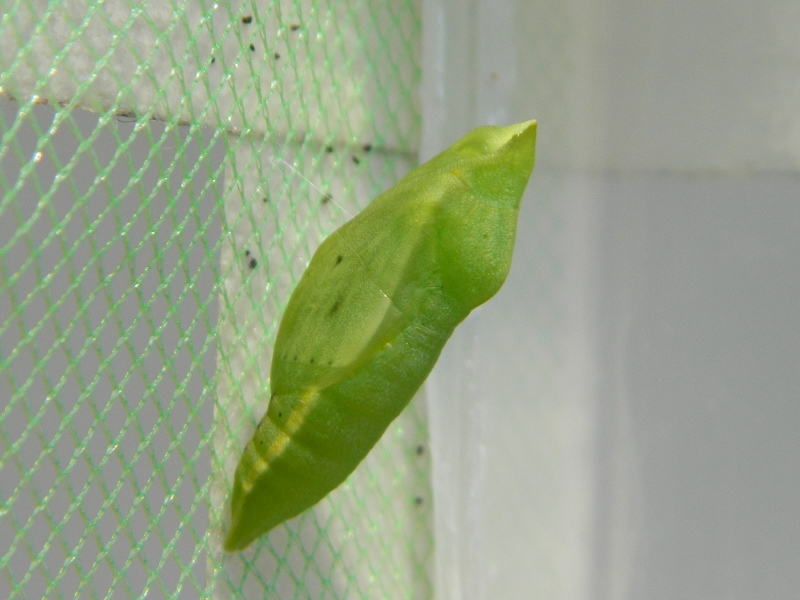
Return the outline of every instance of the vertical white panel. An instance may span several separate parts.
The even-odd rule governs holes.
[[[795,239],[800,239],[800,33],[798,3],[779,0],[764,3],[606,0],[435,2],[424,3],[423,156],[431,156],[475,125],[538,118],[537,168],[522,206],[514,266],[504,289],[457,330],[430,379],[439,598],[505,598],[791,598],[798,588],[800,536],[790,515],[800,512],[798,441],[797,379],[786,360],[797,355],[796,312],[788,306],[800,266]]]
[[[536,171],[522,204],[517,246],[511,273],[503,290],[457,329],[429,381],[436,519],[437,595],[442,599],[515,598],[584,598],[589,577],[592,481],[591,442],[594,379],[592,349],[586,338],[592,326],[590,276],[593,223],[590,191],[582,184]],[[426,2],[424,14],[423,75],[423,157],[430,156],[473,127],[489,123],[510,123],[554,112],[543,91],[521,110],[516,102],[526,62],[535,56],[530,46],[520,43],[518,19],[525,14],[514,1],[500,2]],[[553,119],[541,131],[539,150],[553,146]]]

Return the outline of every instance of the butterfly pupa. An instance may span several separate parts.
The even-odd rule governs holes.
[[[513,125],[479,127],[429,161],[409,172],[394,186],[374,199],[363,211],[324,240],[312,258],[289,301],[278,329],[271,367],[271,396],[267,411],[245,449],[235,473],[231,502],[231,520],[225,544],[226,551],[240,550],[277,525],[314,505],[348,477],[411,399],[427,377],[456,326],[500,289],[509,271],[514,246],[519,205],[534,166],[536,121]]]

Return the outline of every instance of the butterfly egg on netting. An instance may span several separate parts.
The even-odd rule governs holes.
[[[455,327],[476,307],[494,295],[504,282],[511,264],[520,201],[534,166],[536,122],[530,121],[514,125],[478,127],[442,153],[408,173],[393,187],[376,198],[364,210],[323,241],[294,290],[280,323],[271,363],[271,396],[266,413],[245,449],[235,473],[231,502],[231,520],[225,544],[227,551],[240,550],[277,525],[317,503],[352,472],[422,385]]]

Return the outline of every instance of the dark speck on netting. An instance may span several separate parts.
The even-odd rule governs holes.
[[[420,445],[418,445],[416,449],[416,454],[418,455],[422,455],[424,451],[424,446]]]
[[[245,255],[248,256],[250,255],[250,251],[249,250],[245,250]]]
[[[327,147],[326,145],[325,151],[328,153],[332,153],[334,149],[333,150],[333,146],[329,145]]]
[[[368,143],[367,143],[362,146],[364,152],[369,152],[371,151],[373,147],[372,144]]]
[[[216,62],[216,58],[212,56],[210,62],[212,64],[214,64]]]
[[[360,160],[357,156],[353,155],[352,158],[353,162],[357,165],[360,164]]]
[[[333,199],[332,195],[329,193],[325,193],[322,197],[320,201],[321,204],[325,204],[329,202]]]
[[[258,264],[256,259],[254,258],[252,258],[249,263],[249,265],[251,269],[255,269],[257,265]]]
[[[418,497],[415,498],[415,502],[417,505],[421,505],[423,502],[423,498],[418,496]]]
[[[247,15],[242,17],[242,23],[246,24],[250,24],[252,21],[252,17],[251,15]]]
[[[300,24],[290,24],[290,30],[294,32],[300,29]]]
[[[277,52],[275,52],[274,55],[274,57],[276,60],[281,58],[281,55]]]
[[[255,51],[255,45],[251,43],[249,46],[249,47],[251,51]]]

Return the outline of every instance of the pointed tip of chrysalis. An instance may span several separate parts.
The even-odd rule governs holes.
[[[537,129],[537,120],[531,120],[519,124],[518,136],[522,138],[534,148],[536,139]]]
[[[244,550],[249,544],[250,542],[244,543],[230,533],[226,536],[223,547],[226,552],[234,552]]]
[[[229,552],[234,552],[240,549],[237,545],[236,540],[229,534],[225,539],[223,546],[224,551]]]
[[[224,541],[223,547],[226,552],[235,552],[244,550],[258,537],[267,531],[255,530],[252,524],[240,514],[232,518],[230,527]]]
[[[509,126],[506,128],[509,132],[508,139],[503,150],[507,151],[510,156],[514,158],[520,169],[529,177],[533,170],[535,159],[535,150],[537,126],[537,120],[528,121]]]
[[[537,125],[537,120],[530,120],[506,126],[500,126],[500,129],[505,130],[507,135],[510,137],[516,135],[525,136],[529,135],[535,137]]]
[[[252,540],[247,538],[242,534],[241,519],[233,516],[229,529],[225,537],[223,547],[226,552],[233,552],[243,550],[249,545]]]
[[[497,128],[499,137],[506,139],[504,145],[512,143],[515,144],[528,145],[532,147],[535,145],[537,126],[537,120],[527,121],[507,126],[498,126]]]
[[[537,122],[533,120],[509,125],[490,125],[477,127],[456,143],[453,147],[464,153],[474,152],[480,154],[490,154],[500,150],[509,145],[531,145],[535,144]]]
[[[231,499],[231,518],[228,531],[225,537],[223,547],[226,552],[233,552],[243,550],[258,536],[253,536],[253,527],[251,521],[247,519],[247,513],[243,510],[244,498],[245,497],[238,468],[234,482]],[[251,519],[254,515],[250,514]]]
[[[498,125],[478,127],[462,139],[459,144],[469,145],[475,148],[481,145],[480,154],[488,155],[498,165],[512,166],[522,179],[518,182],[520,187],[519,193],[520,197],[533,171],[535,159],[535,152],[537,121],[531,120],[514,124],[502,126]]]
[[[507,126],[502,126],[498,128],[506,138],[507,142],[516,142],[531,145],[535,144],[537,128],[537,120],[527,121]]]

